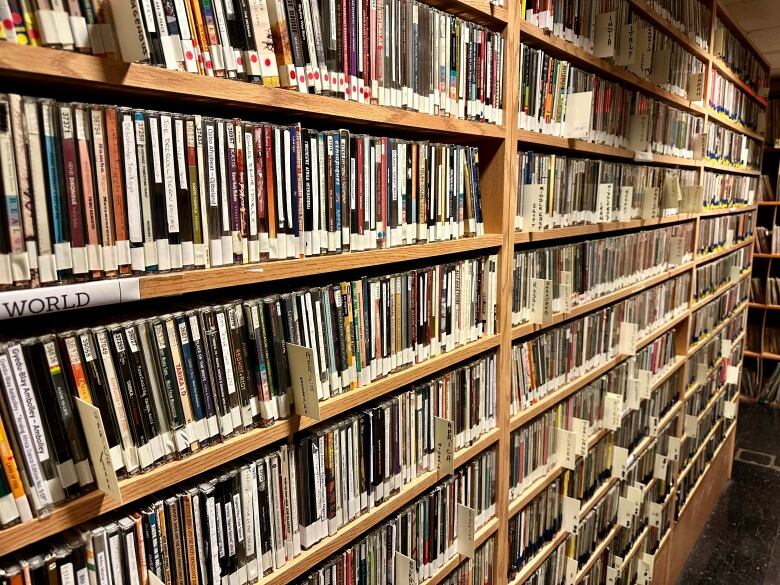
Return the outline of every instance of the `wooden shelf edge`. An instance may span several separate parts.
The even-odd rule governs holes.
[[[706,217],[723,215],[727,215],[745,212],[750,212],[756,210],[758,206],[757,204],[749,204],[751,205],[732,206],[728,207],[711,209],[702,211],[697,214],[700,217]]]
[[[543,241],[597,234],[609,234],[615,232],[647,227],[653,227],[696,220],[696,214],[680,214],[661,218],[639,219],[624,222],[613,222],[597,224],[589,224],[538,231],[514,231],[514,244],[533,243]]]
[[[763,352],[759,353],[745,350],[744,353],[745,356],[776,361],[780,361],[780,355],[772,353],[767,352]]]
[[[731,166],[710,160],[704,160],[703,165],[705,169],[735,174],[739,174],[758,177],[762,174],[760,170],[745,169]]]
[[[694,257],[694,261],[697,266],[703,264],[707,263],[752,244],[755,238],[751,236],[739,242],[738,242],[727,248],[720,249],[706,254]]]
[[[131,64],[68,51],[3,43],[0,47],[0,73],[3,77],[34,81],[38,83],[56,82],[59,87],[71,87],[80,90],[109,90],[115,94],[178,100],[185,102],[234,107],[247,111],[264,111],[306,118],[313,117],[339,123],[359,123],[392,128],[463,137],[505,139],[505,127],[492,124],[431,115],[390,107],[361,104],[332,97],[303,93],[235,80],[222,79],[175,71],[143,64]]]
[[[780,201],[758,201],[756,206],[780,206]]]
[[[609,294],[576,306],[569,312],[554,313],[551,322],[542,325],[529,323],[514,326],[512,330],[512,341],[534,334],[539,333],[554,326],[574,318],[582,316],[641,292],[646,289],[671,279],[690,270],[694,263],[690,261],[662,273]]]
[[[627,70],[615,65],[604,59],[594,56],[583,49],[553,34],[542,29],[526,20],[521,19],[519,29],[521,41],[525,42],[524,36],[529,37],[534,45],[542,45],[546,51],[563,58],[580,68],[600,73],[607,77],[632,86],[636,90],[681,109],[695,114],[703,116],[705,112],[703,107],[656,85]]]
[[[0,556],[82,523],[176,484],[291,436],[296,432],[311,427],[425,377],[437,371],[457,364],[498,345],[498,336],[494,335],[388,376],[362,388],[340,395],[321,404],[322,421],[297,416],[278,421],[269,427],[253,429],[202,450],[186,458],[166,463],[149,471],[120,481],[120,488],[124,502],[120,504],[100,491],[95,490],[59,506],[48,516],[0,530]],[[475,454],[498,440],[499,430],[495,428],[479,437],[473,444],[456,452],[456,465],[459,460],[465,461]]]
[[[763,143],[765,136],[751,129],[736,121],[729,118],[723,114],[708,106],[707,111],[708,118],[714,122],[729,129],[742,134],[760,142]]]
[[[553,539],[542,547],[522,568],[513,579],[509,581],[509,585],[523,585],[536,570],[568,536],[568,532],[561,530],[553,537]]]
[[[780,259],[780,253],[760,253],[756,252],[755,254],[754,252],[754,258],[775,259]]]
[[[261,283],[334,272],[359,269],[381,265],[431,258],[473,251],[486,250],[501,246],[502,234],[488,234],[470,238],[405,246],[378,250],[272,261],[234,266],[217,267],[201,270],[192,270],[140,277],[139,285],[142,299],[173,296],[202,290],[204,278],[209,278],[210,289]]]

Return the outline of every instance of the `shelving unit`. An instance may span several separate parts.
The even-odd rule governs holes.
[[[504,81],[504,126],[500,126],[357,103],[223,79],[208,78],[136,64],[128,64],[70,52],[0,43],[0,74],[5,90],[22,91],[54,87],[98,101],[153,100],[190,107],[216,108],[252,118],[277,115],[326,124],[480,146],[481,184],[486,234],[480,237],[382,250],[138,277],[139,299],[162,299],[208,290],[346,272],[355,273],[370,267],[404,264],[480,252],[499,253],[497,333],[321,403],[322,421],[334,417],[488,351],[497,351],[497,427],[454,455],[458,467],[493,445],[497,448],[496,516],[476,532],[477,546],[495,536],[494,584],[508,583],[508,520],[563,471],[556,466],[510,502],[507,466],[511,433],[630,357],[620,354],[576,378],[518,414],[510,416],[512,343],[626,298],[686,272],[694,280],[697,267],[754,243],[751,238],[708,254],[695,256],[680,266],[553,316],[550,324],[512,326],[512,265],[514,249],[675,224],[693,224],[696,243],[702,217],[741,213],[757,213],[758,205],[728,207],[659,218],[523,232],[514,230],[519,149],[538,148],[572,155],[633,161],[638,155],[632,150],[517,130],[519,42],[535,45],[582,68],[627,85],[654,98],[717,123],[758,140],[763,137],[713,112],[709,107],[679,97],[526,22],[518,10],[519,3],[507,0],[507,8],[495,7],[486,0],[424,0],[429,4],[502,32],[506,42]],[[730,473],[734,444],[733,424],[655,553],[653,585],[672,585]],[[278,441],[319,422],[297,416],[265,428],[257,428],[181,460],[168,463],[119,483],[125,503],[137,500]],[[262,585],[280,585],[293,580],[418,497],[441,478],[432,471],[404,486],[401,492],[258,582]],[[116,501],[96,491],[61,505],[48,517],[0,531],[0,557],[118,508]],[[638,341],[638,349],[674,328],[677,359],[653,384],[654,390],[681,370],[683,383],[689,370],[689,357],[734,318],[740,318],[748,303],[743,303],[705,338],[690,344],[691,313],[737,284],[728,283],[704,299],[694,302],[692,286],[687,309]],[[636,10],[705,65],[705,81],[713,67],[765,108],[765,101],[716,58],[669,24],[643,0],[626,0]],[[654,154],[648,164],[697,170],[701,186],[705,169],[757,177],[761,172],[716,163]],[[521,585],[569,535],[561,530],[531,558],[512,580],[512,585]],[[678,417],[677,436],[682,436],[687,384],[679,383],[678,400],[659,421],[664,425]],[[619,531],[613,527],[574,578],[578,583]],[[456,555],[425,583],[435,585],[447,577],[464,559]],[[610,479],[582,507],[592,509],[614,482]],[[636,540],[626,560],[642,548],[647,529]],[[780,360],[780,356],[744,352],[748,358]],[[714,10],[709,35],[714,35],[716,0],[703,0]],[[649,438],[633,449],[636,457],[653,443]],[[676,483],[663,505],[676,506]],[[593,445],[605,434],[600,430],[589,439]],[[780,256],[754,255],[772,261]],[[775,309],[751,304],[750,309]]]

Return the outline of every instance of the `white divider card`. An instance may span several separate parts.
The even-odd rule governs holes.
[[[54,313],[71,310],[140,300],[140,291],[139,278],[116,279],[19,290],[11,290],[0,292],[0,320],[43,314]]]
[[[653,476],[656,479],[665,480],[667,472],[668,465],[668,461],[667,457],[659,453],[656,453],[655,456]]]
[[[693,156],[694,160],[700,160],[704,159],[706,154],[707,140],[707,133],[705,132],[694,134],[693,141]]]
[[[740,371],[738,366],[728,365],[726,372],[726,383],[733,384],[739,384],[739,379]]]
[[[628,499],[636,504],[635,509],[634,515],[638,515],[640,505],[643,498],[642,488],[638,487],[634,485],[629,485],[625,487],[626,492],[626,496]]]
[[[652,437],[656,437],[658,433],[658,428],[659,420],[657,416],[651,415],[648,422],[648,434]]]
[[[650,114],[632,114],[629,120],[629,134],[628,145],[629,149],[634,150],[637,154],[641,151],[647,151],[649,148],[649,136]]]
[[[618,353],[625,355],[635,355],[638,332],[638,325],[635,323],[625,322],[621,322],[619,333],[619,342]]]
[[[728,249],[729,248],[733,246],[734,242],[734,230],[730,228],[726,229],[725,245]]]
[[[696,367],[696,377],[695,384],[700,385],[705,384],[708,373],[708,368],[706,363],[698,363]]]
[[[563,305],[562,310],[566,313],[571,312],[572,308],[573,282],[572,271],[561,271],[560,274],[560,286],[559,284],[560,295],[563,300]]]
[[[467,506],[461,504],[457,504],[457,529],[456,552],[463,556],[473,559],[475,550],[475,510]]]
[[[650,585],[652,578],[652,566],[648,565],[643,559],[639,559],[637,563],[636,585]]]
[[[680,437],[669,436],[667,440],[667,459],[674,461],[679,461],[680,445]]]
[[[684,421],[684,434],[689,437],[693,438],[697,437],[698,433],[698,429],[699,421],[697,416],[693,415],[686,414]]]
[[[623,403],[623,398],[621,394],[608,392],[605,396],[604,401],[604,415],[603,420],[605,428],[612,431],[616,431],[620,427],[622,419]]]
[[[692,213],[699,213],[703,210],[704,190],[703,185],[688,185],[683,187],[683,195],[684,199],[681,211]]]
[[[737,408],[736,403],[729,400],[724,401],[724,417],[728,420],[733,420],[736,416],[737,412]]]
[[[568,94],[567,98],[564,125],[564,136],[567,138],[586,138],[590,130],[590,124],[592,113],[593,91]]]
[[[139,3],[125,0],[109,0],[114,22],[114,26],[122,60],[128,63],[145,60],[150,57],[149,47],[146,41],[147,37],[144,25],[144,19],[140,9]]]
[[[395,552],[394,561],[394,585],[417,585],[418,581],[418,577],[416,563],[413,559],[398,552]]]
[[[606,585],[616,585],[617,581],[619,577],[619,572],[616,568],[608,566],[606,569]]]
[[[638,390],[640,399],[645,400],[650,399],[652,391],[652,373],[650,370],[638,369],[637,374]]]
[[[670,66],[671,54],[671,49],[667,47],[662,49],[653,51],[651,63],[651,70],[650,81],[657,85],[665,84],[670,82],[670,76],[671,70]]]
[[[616,477],[620,479],[624,479],[627,466],[628,456],[628,449],[621,447],[614,446],[613,449],[612,468],[611,466],[612,477]]]
[[[619,205],[619,212],[618,220],[623,222],[630,221],[633,207],[633,186],[620,186]]]
[[[741,275],[741,268],[738,266],[733,266],[731,267],[730,268],[730,279],[731,283],[736,283],[738,282]]]
[[[434,416],[434,427],[435,449],[437,465],[437,469],[443,474],[452,474],[454,471],[454,441],[453,422],[447,419]]]
[[[757,125],[757,132],[764,135],[766,126],[766,114],[762,111],[758,112]]]
[[[590,425],[589,421],[585,419],[573,418],[572,421],[572,427],[575,438],[575,455],[585,458],[588,452],[588,432]]]
[[[615,54],[616,14],[615,10],[596,15],[594,43],[594,55],[600,58],[613,57]]]
[[[628,529],[630,529],[633,525],[634,519],[635,503],[627,498],[622,496],[620,496],[618,501],[617,524]]]
[[[662,514],[662,508],[661,504],[649,500],[646,505],[646,514],[649,525],[656,528],[659,528],[661,524]]]
[[[105,430],[99,409],[93,405],[75,396],[76,404],[87,444],[91,463],[94,470],[99,490],[111,496],[117,503],[122,504],[123,500],[116,473],[114,469]]]
[[[578,562],[576,559],[566,556],[565,577],[565,585],[575,585],[576,577],[578,570]]]
[[[684,238],[680,236],[675,236],[670,239],[670,243],[667,262],[675,266],[682,264],[682,260],[685,252],[685,245]]]
[[[613,192],[614,185],[610,183],[603,183],[598,185],[597,192],[597,200],[596,221],[600,223],[612,222]]]
[[[652,162],[654,159],[653,152],[649,150],[636,150],[635,153],[634,160],[638,162]]]
[[[679,206],[680,201],[682,201],[682,192],[679,180],[679,176],[675,174],[676,175],[667,175],[664,181],[663,190],[663,208],[674,208]]]
[[[640,406],[639,385],[638,379],[634,378],[629,378],[628,380],[626,392],[626,405],[629,410],[638,410]]]
[[[313,349],[304,346],[288,343],[287,348],[288,362],[290,370],[293,395],[296,413],[320,421],[320,412],[317,388],[317,374],[315,370],[315,361]]]
[[[164,581],[162,581],[150,568],[147,571],[148,585],[165,585]]]
[[[687,91],[686,91],[688,100],[692,102],[700,102],[703,98],[703,74],[699,73],[689,75],[687,87]]]
[[[546,324],[552,322],[552,281],[549,279],[543,279],[531,278],[530,284],[531,322],[535,324]]]
[[[573,535],[577,534],[579,528],[580,518],[581,502],[579,499],[563,496],[562,501],[562,522],[561,526],[563,530]]]
[[[732,341],[724,338],[721,338],[721,351],[720,353],[721,357],[726,358],[730,357],[731,352],[732,348]]]
[[[760,97],[767,98],[769,97],[769,87],[763,87],[758,89],[758,94]]]
[[[645,187],[643,191],[642,207],[641,208],[640,215],[642,219],[648,219],[658,217],[660,216],[660,190],[656,187]]]
[[[634,64],[637,56],[636,45],[636,35],[638,26],[632,23],[622,25],[620,41],[618,45],[614,60],[615,64],[622,67]]]
[[[522,206],[523,228],[526,231],[541,231],[547,227],[547,186],[541,182],[537,184],[529,184],[523,186],[523,202]]]
[[[561,428],[556,428],[556,452],[558,465],[564,468],[572,470],[575,468],[576,452],[576,438],[575,433]]]

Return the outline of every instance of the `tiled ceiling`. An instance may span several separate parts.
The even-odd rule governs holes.
[[[721,5],[725,7],[727,12],[741,29],[770,63],[772,76],[780,76],[780,0],[720,0]]]

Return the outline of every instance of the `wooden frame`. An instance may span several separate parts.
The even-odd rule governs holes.
[[[93,92],[101,98],[159,98],[174,102],[216,106],[255,116],[274,113],[369,129],[478,145],[481,149],[482,187],[487,235],[476,238],[359,253],[141,277],[140,288],[142,299],[173,296],[202,289],[205,281],[214,289],[476,252],[498,252],[498,333],[321,404],[325,420],[485,351],[498,350],[497,428],[456,454],[456,464],[463,464],[488,447],[497,447],[496,516],[477,532],[478,545],[493,535],[496,539],[495,584],[507,584],[507,520],[561,472],[555,469],[533,484],[520,498],[510,502],[508,472],[510,433],[627,358],[619,354],[515,416],[510,416],[509,393],[513,342],[541,330],[534,326],[512,327],[512,266],[515,247],[680,223],[692,223],[697,242],[701,217],[757,211],[757,205],[725,208],[652,219],[554,229],[541,232],[516,232],[517,148],[538,147],[574,154],[629,160],[637,158],[634,151],[518,130],[517,121],[519,42],[529,43],[605,77],[623,83],[672,105],[762,141],[762,136],[718,115],[709,107],[685,100],[539,29],[523,19],[514,0],[506,0],[507,7],[495,7],[486,0],[424,0],[430,4],[503,32],[505,38],[504,125],[499,126],[274,89],[230,80],[201,77],[148,66],[109,61],[77,53],[0,43],[0,77],[7,87],[39,87],[47,83],[77,91]],[[674,584],[691,546],[730,472],[735,435],[732,429],[686,504],[684,513],[665,535],[655,561],[653,585]],[[239,436],[195,455],[121,482],[124,500],[133,501],[285,437],[312,424],[296,417]],[[428,489],[440,478],[430,472],[404,487],[401,493],[307,551],[259,583],[277,585],[297,577]],[[0,556],[119,507],[96,491],[58,508],[50,517],[0,531]],[[631,6],[705,65],[705,91],[713,67],[765,108],[767,103],[722,63],[660,17],[645,0],[626,0]],[[575,308],[570,314],[554,316],[553,325],[620,300],[681,273],[695,274],[696,266],[753,243],[751,238],[724,250],[698,257],[671,271]],[[641,347],[675,326],[677,360],[656,386],[677,370],[688,371],[688,357],[704,343],[689,344],[690,314],[733,285],[728,285],[695,303],[692,288],[687,310],[639,342]],[[646,164],[675,166],[697,170],[702,185],[704,169],[755,176],[761,173],[705,161],[656,155]],[[568,535],[562,531],[543,547],[512,581],[520,585]],[[436,585],[464,560],[456,555],[428,583]],[[678,402],[664,418],[667,422],[682,411],[688,394],[681,384]],[[719,9],[714,0],[701,0],[713,8],[710,41]],[[593,507],[608,489],[600,489],[585,506]],[[618,529],[613,529],[596,550],[606,547]],[[579,582],[596,556],[576,575]],[[636,455],[652,443],[648,438],[635,451]],[[676,505],[674,487],[666,505]],[[640,550],[641,536],[632,550]],[[740,316],[744,303],[733,314]]]

